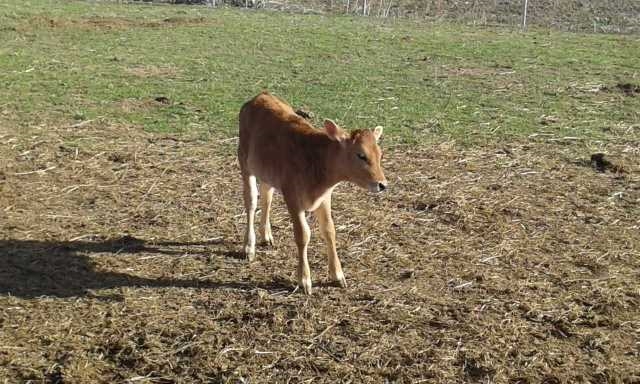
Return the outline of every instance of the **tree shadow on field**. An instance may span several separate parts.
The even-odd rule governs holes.
[[[67,297],[90,295],[89,290],[102,289],[127,286],[132,287],[176,287],[214,289],[226,288],[247,290],[257,288],[270,290],[291,288],[283,282],[277,281],[267,284],[216,282],[195,279],[153,278],[144,278],[122,273],[96,270],[94,263],[86,254],[95,253],[158,254],[180,256],[186,254],[184,249],[171,249],[166,247],[179,247],[224,245],[227,250],[234,247],[224,241],[186,242],[156,242],[149,244],[142,240],[127,236],[120,238],[102,241],[47,241],[0,239],[0,295],[8,295],[24,298],[32,298],[42,296]],[[224,250],[206,250],[206,252],[228,258],[237,259],[241,258],[240,252]]]

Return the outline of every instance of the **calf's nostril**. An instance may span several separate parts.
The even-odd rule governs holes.
[[[382,183],[378,183],[378,186],[380,191],[384,191],[386,189],[386,185]]]

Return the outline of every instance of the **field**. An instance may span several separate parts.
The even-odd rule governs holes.
[[[571,34],[536,29],[523,33],[505,28],[472,28],[454,24],[172,6],[141,6],[82,2],[35,0],[0,4],[0,262],[0,383],[421,383],[640,383],[640,73],[638,36]],[[259,247],[256,262],[246,263],[239,253],[245,221],[235,149],[239,105],[265,88],[311,112],[316,123],[329,116],[348,128],[385,126],[383,166],[391,187],[387,194],[371,195],[347,183],[334,192],[334,211],[340,255],[349,287],[341,289],[328,284],[324,246],[314,230],[310,250],[314,294],[308,297],[295,290],[295,251],[290,223],[280,198],[274,199],[274,248]]]
[[[523,1],[496,0],[453,1],[437,0],[289,0],[285,1],[271,0],[252,0],[262,8],[285,10],[289,12],[307,13],[363,15],[365,3],[368,17],[400,17],[421,20],[444,20],[483,26],[492,25],[508,25],[516,28],[523,23]],[[526,25],[576,32],[621,33],[638,33],[640,29],[640,3],[632,0],[537,0],[527,2]],[[213,0],[146,0],[158,3],[190,3],[211,4]],[[216,5],[225,4],[245,7],[248,3],[243,0],[215,0]]]

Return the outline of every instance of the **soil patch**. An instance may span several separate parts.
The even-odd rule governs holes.
[[[47,380],[107,383],[144,380],[156,382],[305,382],[484,382],[632,382],[638,378],[640,299],[636,285],[640,271],[638,225],[640,193],[640,167],[635,154],[611,144],[605,148],[625,170],[624,177],[578,165],[585,148],[552,141],[503,143],[495,147],[463,149],[448,145],[420,148],[386,146],[383,164],[390,183],[389,193],[373,196],[347,183],[335,189],[334,214],[340,254],[349,287],[341,290],[326,283],[325,247],[314,228],[309,254],[316,291],[310,298],[294,291],[295,249],[290,222],[279,196],[274,199],[273,224],[276,247],[259,249],[256,262],[249,264],[239,257],[245,221],[233,138],[207,141],[184,137],[147,134],[135,127],[113,125],[99,119],[78,129],[68,126],[35,128],[28,136],[10,132],[0,138],[0,211],[0,376],[12,381]]]
[[[602,87],[601,89],[606,92],[618,92],[624,94],[622,95],[633,97],[640,94],[640,85],[636,85],[631,83],[619,83],[612,87]]]

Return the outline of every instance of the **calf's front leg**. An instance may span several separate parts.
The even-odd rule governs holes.
[[[321,233],[327,247],[327,253],[330,279],[343,288],[346,288],[346,281],[342,269],[340,261],[337,254],[336,245],[336,239],[334,223],[331,216],[331,195],[329,195],[314,212],[314,214],[318,220]]]
[[[300,211],[290,210],[291,217],[292,217],[295,241],[297,246],[298,256],[297,277],[299,286],[303,289],[306,294],[311,294],[312,288],[310,273],[310,269],[308,261],[307,252],[308,245],[310,238],[310,230],[306,219],[304,210]]]

